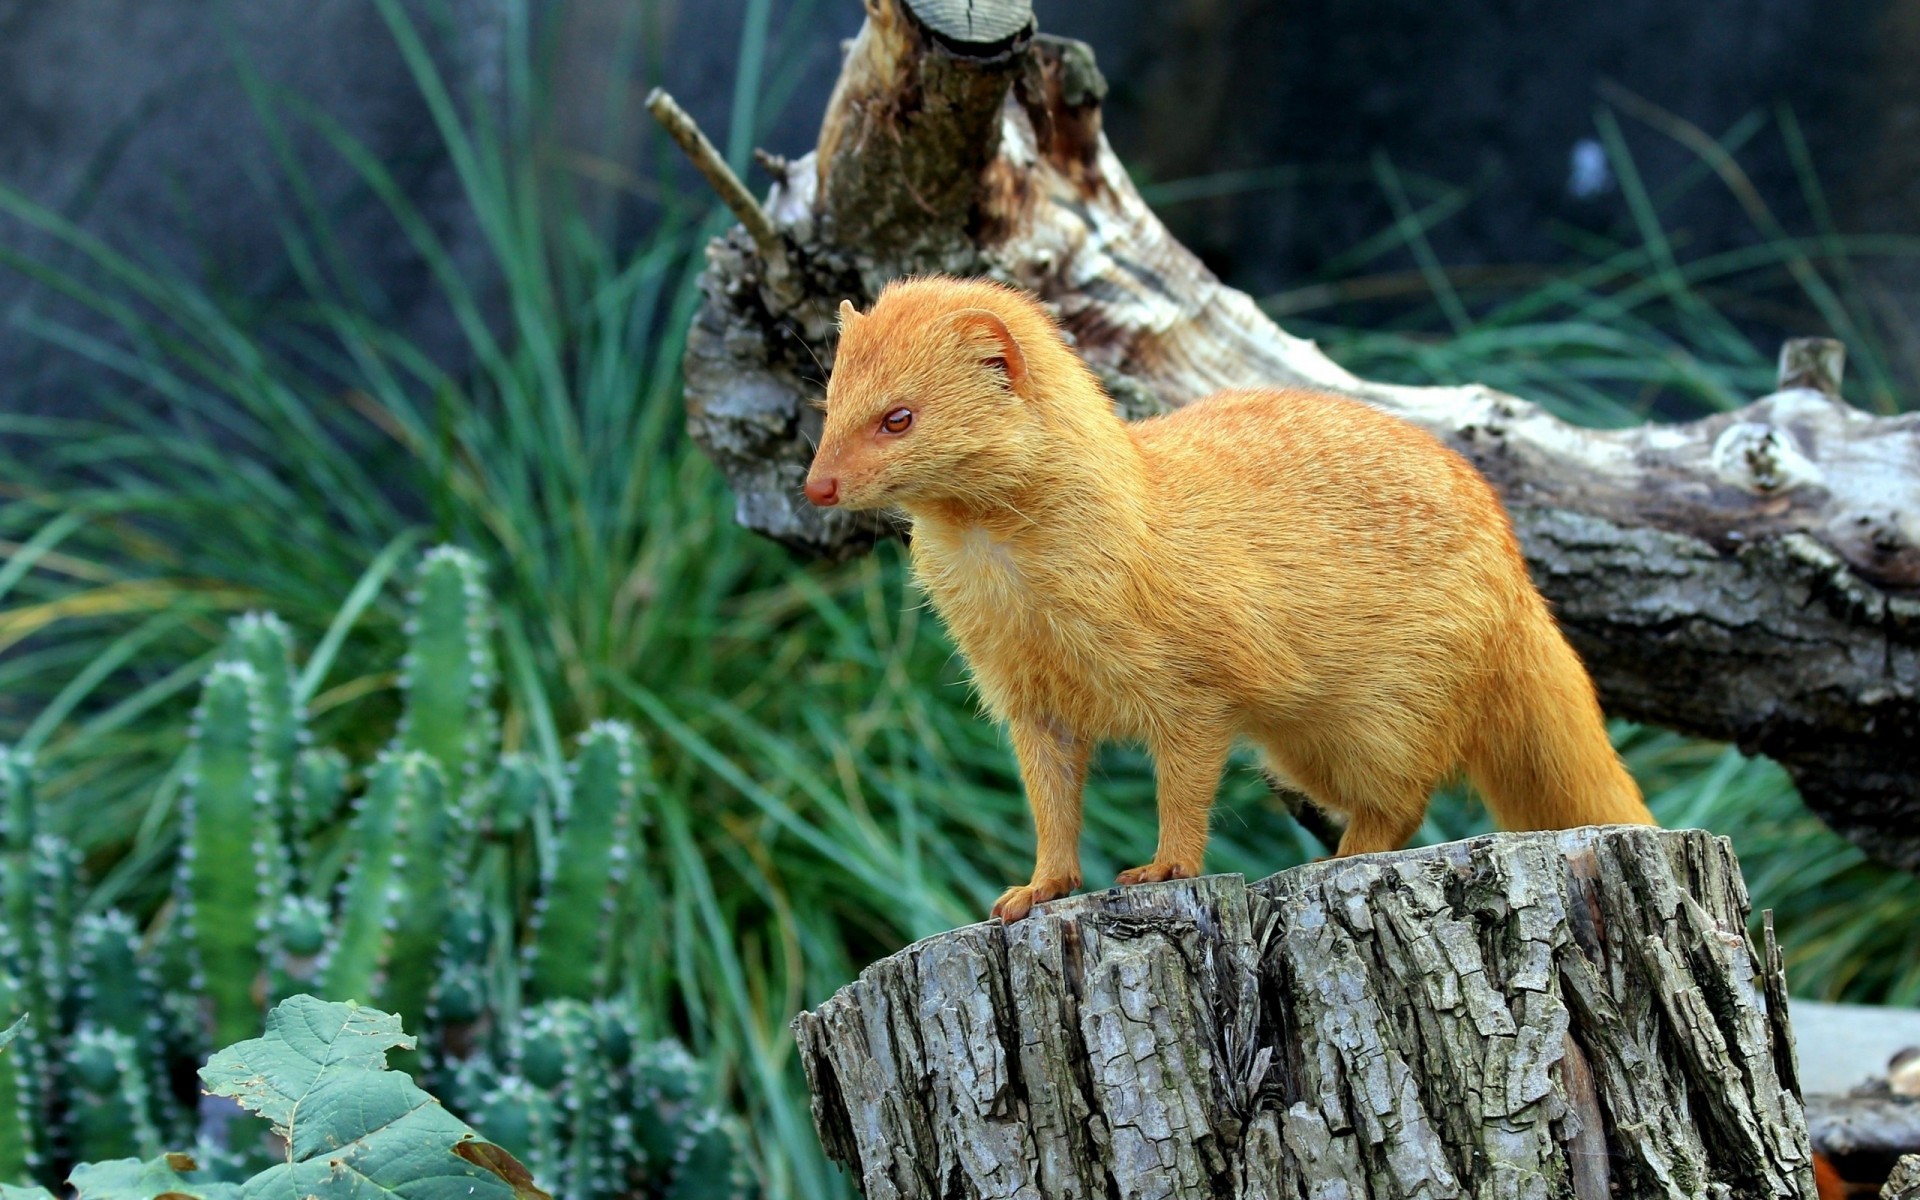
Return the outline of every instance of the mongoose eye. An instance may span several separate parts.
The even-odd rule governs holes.
[[[882,430],[890,434],[902,434],[909,429],[913,421],[913,412],[909,409],[902,407],[888,412],[881,421]]]

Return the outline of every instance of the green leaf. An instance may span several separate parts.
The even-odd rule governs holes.
[[[241,1200],[241,1185],[219,1182],[198,1183],[187,1179],[183,1173],[197,1171],[197,1163],[190,1155],[170,1153],[148,1161],[126,1158],[81,1165],[75,1168],[68,1182],[79,1200]],[[0,1200],[15,1200],[10,1194]]]
[[[327,1200],[362,1200],[373,1195],[400,1192],[410,1200],[548,1200],[511,1155],[487,1144],[404,1075],[386,1068],[386,1051],[414,1047],[396,1017],[350,1003],[325,1002],[303,994],[283,1002],[268,1015],[266,1035],[219,1051],[201,1071],[202,1082],[212,1094],[227,1096],[272,1122],[289,1147],[289,1161],[256,1175],[243,1186],[245,1200],[282,1200],[289,1195]]]
[[[0,1183],[0,1200],[55,1200],[54,1196],[44,1188],[33,1186],[16,1186]]]
[[[28,1017],[24,1014],[5,1029],[0,1031],[0,1049],[4,1048],[16,1038],[25,1026]]]
[[[385,1071],[386,1050],[414,1048],[415,1040],[402,1032],[399,1018],[352,1003],[332,1003],[298,995],[281,1004],[268,1015],[265,1036],[238,1043],[214,1055],[200,1073],[208,1091],[233,1098],[244,1107],[271,1121],[284,1136],[294,1121],[296,1107],[310,1096],[323,1077]]]

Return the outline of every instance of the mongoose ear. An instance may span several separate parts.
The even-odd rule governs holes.
[[[954,323],[962,332],[981,335],[982,349],[989,352],[982,362],[1002,371],[1010,383],[1017,386],[1025,380],[1027,371],[1024,355],[1018,342],[1001,317],[986,309],[962,309],[953,316]],[[991,350],[985,343],[989,338],[994,345]]]

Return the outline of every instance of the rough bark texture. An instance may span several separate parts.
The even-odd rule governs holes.
[[[795,1025],[823,1143],[872,1200],[936,1198],[1334,1197],[1807,1197],[1815,1196],[1806,1131],[1796,1087],[1782,980],[1746,935],[1747,898],[1727,842],[1704,833],[1614,827],[1509,835],[1300,867],[1250,886],[1234,875],[1112,890],[1045,905],[1016,925],[980,924],[930,938],[876,964]]]
[[[1920,1200],[1920,1155],[1906,1155],[1898,1161],[1881,1194],[1884,1200]]]
[[[767,160],[778,177],[765,206],[783,246],[769,257],[739,230],[713,244],[685,364],[690,428],[735,486],[740,522],[813,554],[854,554],[890,531],[885,519],[808,507],[799,491],[820,417],[811,408],[833,359],[834,310],[843,297],[866,302],[887,279],[911,271],[987,272],[1045,297],[1129,416],[1185,403],[1223,387],[1303,383],[1353,395],[1432,429],[1476,463],[1503,493],[1538,581],[1589,664],[1611,712],[1741,744],[1783,762],[1815,810],[1872,854],[1920,869],[1920,416],[1869,418],[1819,389],[1838,377],[1831,349],[1787,356],[1784,389],[1741,411],[1686,424],[1601,432],[1568,426],[1534,404],[1481,387],[1404,388],[1359,380],[1266,318],[1246,295],[1224,286],[1146,208],[1099,128],[1104,84],[1085,46],[1032,33],[1025,4],[924,0],[873,0],[823,121],[817,154],[791,163]],[[960,17],[995,10],[970,38]]]

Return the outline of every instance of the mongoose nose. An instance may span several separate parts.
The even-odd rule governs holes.
[[[825,478],[810,478],[805,485],[805,493],[810,502],[817,506],[832,506],[838,503],[838,482],[836,478],[829,477]]]

